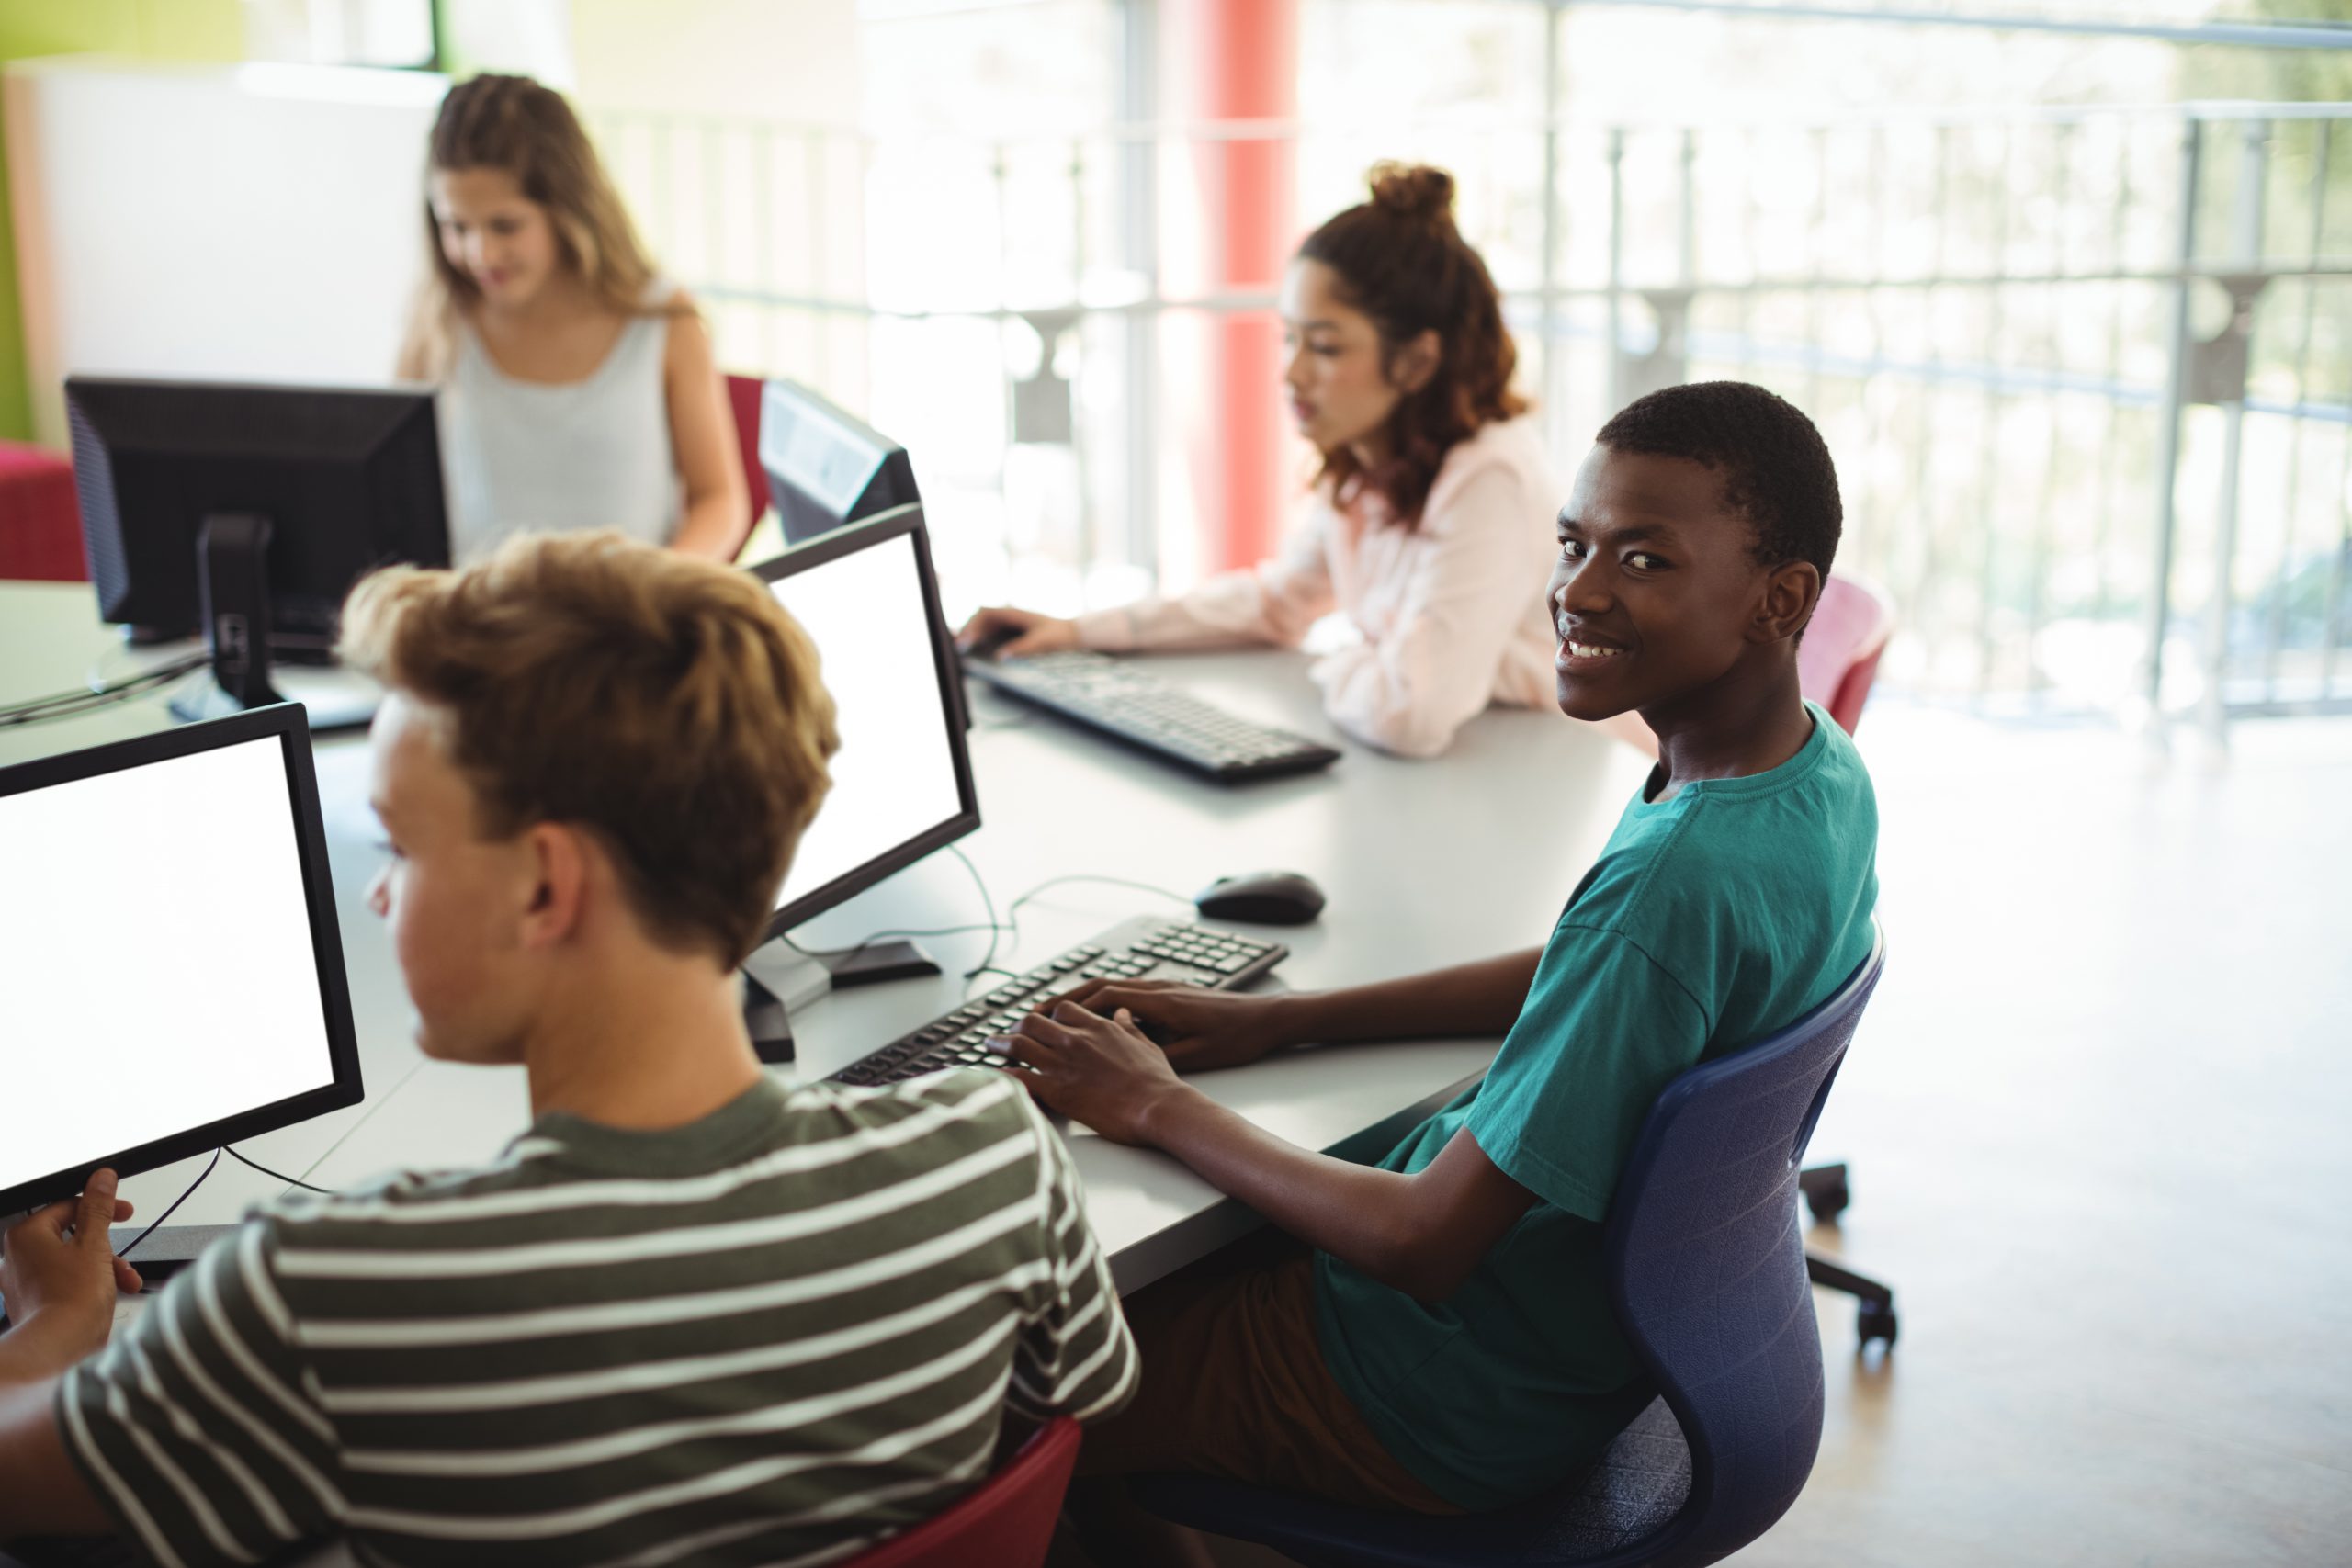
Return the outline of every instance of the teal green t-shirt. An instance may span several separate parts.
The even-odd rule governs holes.
[[[1600,1240],[1616,1179],[1658,1093],[1682,1071],[1781,1030],[1826,998],[1868,956],[1875,901],[1876,804],[1854,744],[1823,710],[1808,703],[1815,731],[1793,758],[1763,774],[1690,784],[1664,802],[1636,796],[1558,919],[1520,1015],[1484,1079],[1412,1132],[1382,1163],[1386,1169],[1419,1171],[1464,1127],[1490,1159],[1538,1199],[1457,1292],[1426,1305],[1322,1253],[1316,1256],[1318,1343],[1334,1377],[1392,1454],[1436,1493],[1466,1509],[1494,1509],[1544,1491],[1594,1458],[1653,1396],[1607,1301]]]

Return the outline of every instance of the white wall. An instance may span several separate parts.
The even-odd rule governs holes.
[[[696,0],[690,5],[651,6],[641,0],[571,0],[571,43],[578,98],[588,107],[744,118],[843,127],[858,124],[862,96],[856,0]]]
[[[330,383],[388,381],[424,253],[419,207],[427,134],[447,81],[416,73],[273,65],[178,67],[80,55],[10,64],[5,81],[6,134],[37,436],[51,446],[64,442],[61,380],[73,372]]]
[[[724,370],[788,376],[814,383],[854,412],[870,412],[870,335],[864,321],[768,309],[725,298],[727,294],[862,299],[866,295],[865,164],[861,145],[848,135],[808,140],[775,127],[851,129],[860,125],[864,93],[857,0],[701,0],[662,7],[637,0],[569,0],[576,99],[658,265],[669,275],[697,287]]]

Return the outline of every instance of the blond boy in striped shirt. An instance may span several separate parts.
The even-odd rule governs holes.
[[[372,798],[390,841],[370,903],[388,924],[430,1057],[525,1066],[536,1121],[496,1163],[481,1169],[392,1176],[355,1193],[284,1199],[257,1213],[107,1345],[118,1265],[104,1245],[114,1179],[9,1233],[0,1282],[19,1325],[0,1340],[0,1540],[116,1533],[159,1563],[257,1563],[306,1541],[343,1536],[370,1562],[621,1564],[831,1562],[943,1507],[986,1473],[1006,1418],[1109,1415],[1133,1393],[1137,1359],[1064,1148],[1019,1089],[1001,1074],[949,1074],[884,1090],[778,1086],[753,1058],[730,981],[826,789],[834,721],[808,641],[753,579],[604,535],[522,539],[462,574],[396,569],[363,583],[345,612],[345,657],[390,689],[372,737]]]

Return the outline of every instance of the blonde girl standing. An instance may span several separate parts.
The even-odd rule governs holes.
[[[707,331],[686,292],[658,276],[575,115],[560,95],[524,76],[483,74],[451,88],[431,134],[426,197],[427,276],[400,355],[399,376],[437,384],[453,554],[462,565],[517,531],[609,527],[688,553],[731,559],[752,523],[733,425]]]

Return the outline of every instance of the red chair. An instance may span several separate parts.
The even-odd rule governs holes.
[[[755,526],[768,506],[767,479],[759,456],[760,414],[764,381],[759,378],[729,374],[724,377],[728,398],[733,415],[747,486],[751,514],[745,527]]]
[[[989,1568],[1039,1568],[1049,1547],[1080,1442],[1080,1428],[1073,1419],[1058,1416],[1031,1437],[1012,1458],[977,1489],[943,1512],[849,1561],[842,1568],[966,1568],[985,1563]]]
[[[75,582],[87,581],[73,467],[66,458],[40,447],[0,442],[0,580]]]
[[[1825,707],[1850,736],[1855,730],[1894,625],[1894,604],[1881,592],[1858,581],[1833,574],[1825,581],[1820,600],[1797,650],[1802,694]]]

